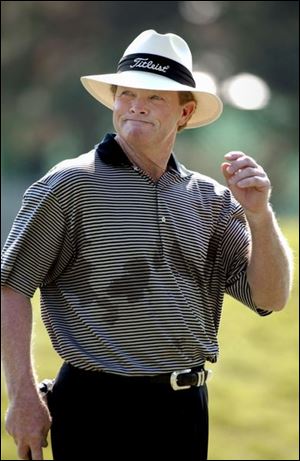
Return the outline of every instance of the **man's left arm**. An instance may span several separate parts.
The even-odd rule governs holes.
[[[292,272],[292,253],[287,242],[280,229],[269,202],[271,187],[270,181],[264,170],[250,157],[241,152],[231,152],[225,155],[226,161],[221,167],[228,186],[236,200],[240,203],[244,210],[251,233],[251,250],[247,272],[247,276],[251,291],[253,300],[258,307],[270,310],[281,310],[286,304],[291,290]]]

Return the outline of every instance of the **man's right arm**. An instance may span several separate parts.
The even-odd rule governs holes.
[[[2,290],[1,317],[1,332],[2,360],[7,386],[8,396],[10,402],[6,418],[6,428],[8,432],[14,439],[18,447],[18,455],[23,459],[43,460],[42,447],[46,445],[46,439],[51,423],[51,418],[48,410],[39,393],[32,363],[31,350],[32,322],[32,309],[30,299],[24,295],[6,286]]]

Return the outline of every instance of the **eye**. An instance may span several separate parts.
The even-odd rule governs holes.
[[[157,95],[152,95],[150,98],[151,100],[164,101],[164,100],[161,96]]]
[[[134,96],[134,93],[129,90],[125,90],[121,92],[120,95],[121,96],[130,96],[130,97]]]

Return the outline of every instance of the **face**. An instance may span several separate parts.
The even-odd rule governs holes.
[[[169,143],[174,144],[177,131],[179,125],[183,125],[190,116],[194,109],[195,103],[191,102],[187,103],[182,107],[179,103],[178,92],[167,91],[145,90],[122,87],[118,87],[115,95],[113,113],[113,123],[118,136],[131,145],[156,146]]]

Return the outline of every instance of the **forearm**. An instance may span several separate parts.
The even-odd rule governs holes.
[[[1,328],[2,360],[7,384],[8,393],[10,400],[17,399],[26,393],[36,393],[35,380],[31,357],[32,312],[31,304],[29,299],[23,295],[5,286],[2,290],[1,317],[2,315]]]
[[[32,312],[30,300],[23,295],[5,287],[2,291],[2,318],[1,327],[2,357],[10,403],[6,416],[6,430],[14,439],[17,446],[20,459],[43,460],[42,447],[48,446],[46,439],[51,423],[51,418],[47,407],[39,393],[32,365],[31,354]]]
[[[270,206],[265,212],[258,214],[246,212],[247,218],[251,232],[252,245],[250,259],[248,267],[247,274],[254,302],[259,306],[271,310],[281,310],[285,305],[288,299],[291,287],[292,273],[292,253],[279,227],[274,214]]]

